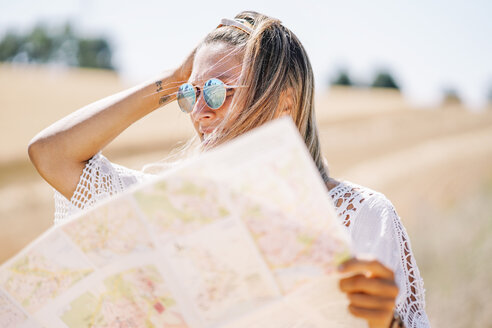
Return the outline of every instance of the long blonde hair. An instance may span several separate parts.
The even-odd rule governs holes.
[[[253,29],[251,35],[237,28],[230,26],[223,26],[210,33],[204,41],[204,45],[216,42],[224,42],[231,45],[244,48],[244,56],[241,74],[238,83],[248,87],[237,89],[229,112],[224,121],[231,119],[232,111],[237,111],[229,124],[224,123],[211,141],[207,143],[206,147],[213,147],[236,137],[277,117],[280,104],[285,97],[291,97],[290,101],[289,112],[299,131],[324,181],[328,181],[328,170],[321,153],[318,129],[316,123],[314,105],[314,78],[312,68],[306,52],[296,35],[282,24],[279,20],[251,11],[245,11],[238,14],[235,18],[249,23]]]

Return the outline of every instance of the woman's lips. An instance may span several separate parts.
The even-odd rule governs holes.
[[[203,135],[207,135],[210,134],[214,131],[216,127],[215,126],[203,127],[200,126],[199,130]]]
[[[214,125],[203,126],[199,126],[199,129],[198,129],[200,133],[201,141],[203,141],[211,138],[218,129],[219,124],[212,124]]]

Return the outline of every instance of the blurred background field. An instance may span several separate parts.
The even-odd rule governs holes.
[[[307,1],[291,7],[274,2],[254,1],[251,8],[278,17],[296,32],[310,54],[317,80],[316,107],[324,154],[329,162],[330,174],[336,178],[354,182],[382,192],[393,202],[410,236],[413,248],[426,288],[427,313],[433,327],[492,327],[492,160],[492,29],[487,10],[492,6],[486,2],[471,5],[416,1],[398,6],[389,1],[359,2],[352,8],[348,3]],[[178,12],[179,8],[152,0],[141,7],[132,2],[125,7],[113,0],[98,5],[90,1],[72,1],[51,0],[51,6],[29,0],[1,4],[0,19],[0,85],[0,265],[53,224],[53,190],[37,173],[28,160],[27,145],[32,137],[50,124],[84,105],[121,90],[167,67],[173,67],[223,17],[230,17],[244,9],[242,5],[218,1],[215,7],[199,2],[183,28],[180,14],[172,17],[162,12]],[[112,161],[136,169],[163,158],[194,134],[188,119],[173,103],[152,113],[130,127],[102,152]],[[174,32],[179,23],[182,28],[179,33]],[[466,22],[465,29],[456,22]]]
[[[335,177],[352,181],[383,192],[395,205],[411,237],[412,244],[427,290],[427,311],[434,326],[462,327],[486,326],[492,317],[486,309],[492,306],[492,280],[490,258],[492,245],[492,110],[474,114],[457,105],[423,109],[409,108],[398,91],[383,89],[362,89],[333,86],[328,92],[319,94],[317,101],[317,111],[324,153],[330,164],[331,174]],[[53,224],[53,191],[37,174],[27,158],[27,144],[34,135],[52,122],[91,101],[120,90],[124,85],[113,72],[85,69],[53,69],[40,67],[0,65],[0,91],[2,156],[0,163],[0,263],[11,256]],[[150,162],[164,158],[170,150],[192,135],[191,125],[174,103],[160,109],[133,125],[102,152],[112,161],[137,169]]]

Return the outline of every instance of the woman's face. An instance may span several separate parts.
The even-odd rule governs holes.
[[[206,81],[212,78],[216,78],[221,80],[227,85],[237,85],[242,66],[243,52],[235,47],[221,42],[201,46],[195,55],[192,72],[188,82],[198,87],[203,91],[203,86]],[[202,141],[208,137],[223,120],[227,113],[231,104],[235,89],[227,89],[226,98],[224,104],[218,109],[210,109],[205,102],[202,91],[198,96],[190,117],[196,131]]]

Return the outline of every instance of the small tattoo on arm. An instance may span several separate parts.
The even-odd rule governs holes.
[[[162,97],[159,100],[159,105],[163,105],[163,104],[167,103],[170,97],[170,96],[167,95]]]
[[[156,81],[155,84],[157,88],[156,92],[162,91],[163,90],[162,85],[162,81]]]

